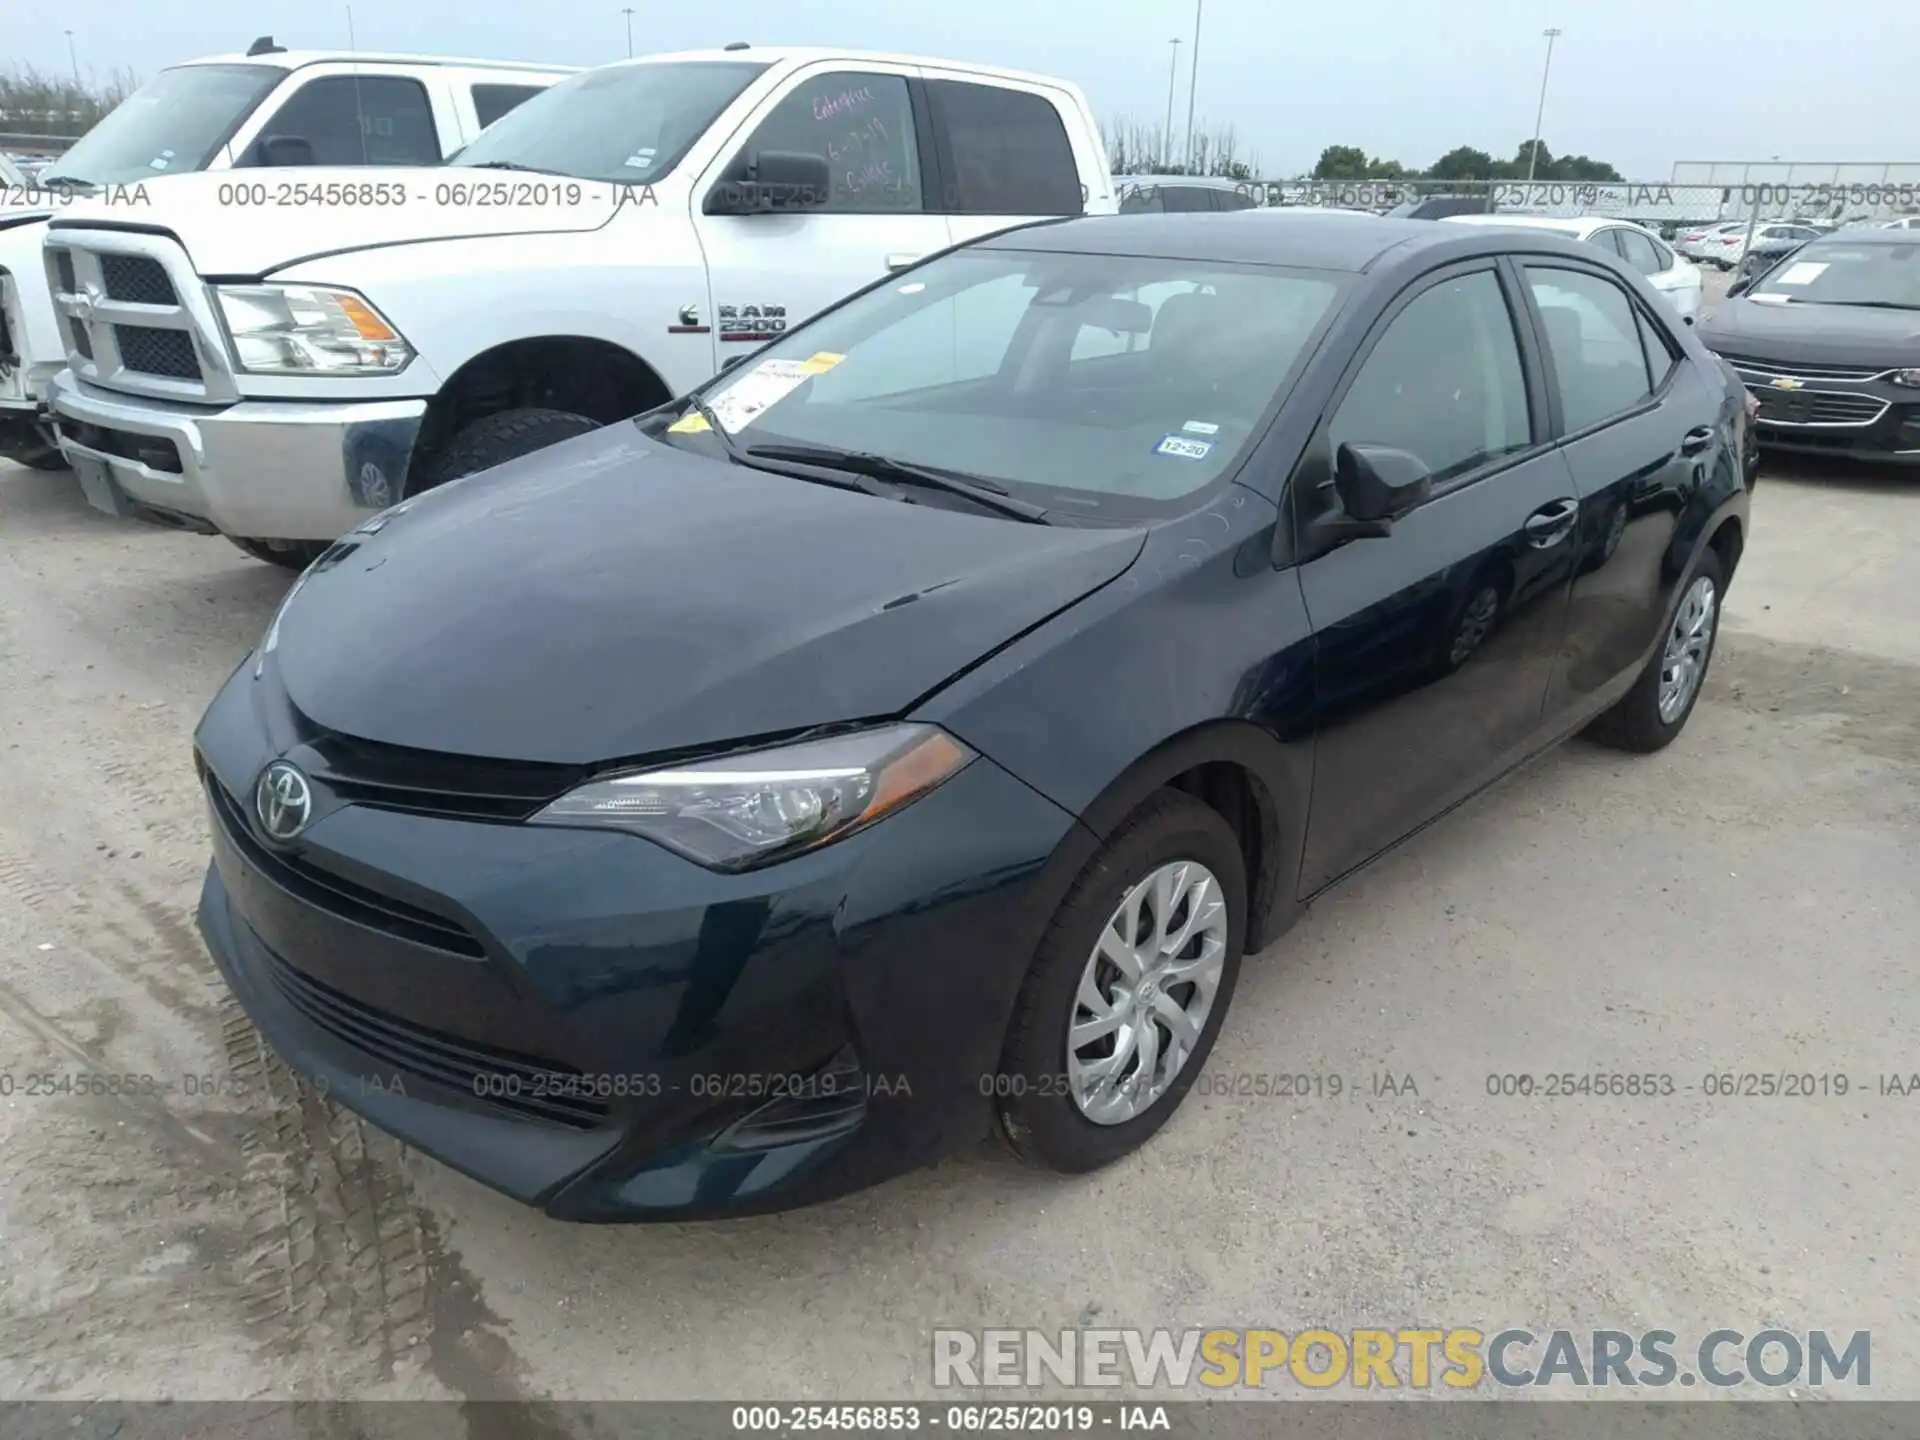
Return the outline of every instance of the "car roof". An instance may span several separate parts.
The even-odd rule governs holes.
[[[583,67],[579,66],[440,55],[338,50],[278,50],[258,54],[228,53],[196,57],[166,68],[182,68],[218,64],[244,64],[292,70],[316,64],[355,62],[480,69],[562,75],[576,73]]]
[[[702,61],[749,62],[795,68],[808,63],[826,61],[933,67],[943,71],[971,74],[1062,90],[1073,90],[1077,87],[1059,77],[951,58],[822,46],[744,45],[738,49],[713,48],[652,54],[611,62],[600,69],[670,63]]]
[[[1440,223],[1519,227],[1550,230],[1583,238],[1595,229],[1618,223],[1605,217],[1592,216],[1578,217],[1556,217],[1520,214],[1505,214],[1497,212],[1459,214],[1440,217]]]
[[[1890,229],[1868,222],[1860,225],[1845,226],[1837,230],[1826,232],[1805,242],[1810,245],[1830,240],[1841,240],[1848,244],[1869,244],[1913,246],[1917,243],[1913,230],[1905,229]]]
[[[1115,185],[1126,184],[1141,186],[1182,186],[1225,190],[1252,189],[1250,182],[1234,180],[1226,177],[1165,174],[1134,174],[1113,176]]]
[[[1041,222],[1004,231],[974,243],[978,246],[999,249],[1176,258],[1224,263],[1263,264],[1354,272],[1365,271],[1390,251],[1398,255],[1444,247],[1467,252],[1489,248],[1469,243],[1465,232],[1429,221],[1380,217],[1363,212],[1324,211],[1308,217],[1273,207],[1201,214],[1147,214],[1081,217]],[[1563,239],[1560,243],[1572,254],[1574,242]]]

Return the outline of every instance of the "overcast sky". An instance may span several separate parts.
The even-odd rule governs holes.
[[[1920,160],[1920,4],[1810,5],[1801,0],[1487,0],[1445,8],[1412,0],[1203,0],[1196,123],[1204,131],[1231,124],[1266,176],[1301,173],[1327,144],[1350,144],[1421,167],[1458,143],[1508,155],[1531,133],[1549,24],[1564,30],[1555,46],[1542,135],[1552,153],[1581,152],[1612,163],[1631,178],[1664,179],[1677,159]],[[1176,129],[1185,120],[1194,0],[705,0],[696,6],[632,0],[635,53],[731,42],[841,45],[943,55],[1058,74],[1081,84],[1104,123],[1126,115],[1156,125],[1166,116],[1171,38],[1181,37]],[[83,76],[131,67],[144,78],[168,62],[243,48],[263,32],[291,47],[347,45],[347,7],[327,0],[0,0],[0,60],[65,70],[69,26]],[[576,0],[357,0],[352,19],[360,48],[594,64],[625,56],[627,22],[620,3]]]

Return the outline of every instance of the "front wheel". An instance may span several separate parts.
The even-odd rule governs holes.
[[[1072,885],[1040,945],[1016,1005],[995,1087],[1001,1129],[1018,1155],[1056,1170],[1075,1174],[1103,1166],[1138,1148],[1172,1116],[1207,1058],[1235,991],[1245,933],[1247,877],[1237,837],[1219,812],[1180,791],[1157,791],[1107,842]]]
[[[226,536],[230,542],[253,558],[294,571],[303,571],[315,559],[328,548],[327,542],[311,541],[272,541],[267,539]]]
[[[588,416],[546,408],[520,408],[488,414],[459,431],[429,465],[422,490],[473,474],[601,427]]]
[[[1684,727],[1698,699],[1712,657],[1725,582],[1724,569],[1717,551],[1705,549],[1681,591],[1681,597],[1658,649],[1625,697],[1594,721],[1588,733],[1598,742],[1623,750],[1649,754],[1668,745]]]

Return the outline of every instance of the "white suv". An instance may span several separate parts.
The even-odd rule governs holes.
[[[0,207],[0,457],[48,469],[62,464],[45,411],[47,385],[64,364],[72,336],[62,333],[49,295],[41,252],[47,219],[84,195],[101,197],[119,222],[145,223],[161,178],[194,171],[241,172],[262,182],[272,166],[432,165],[462,147],[485,127],[575,68],[406,55],[286,50],[266,38],[244,55],[215,55],[163,69],[31,180],[5,186]]]
[[[402,497],[664,403],[808,316],[948,246],[1037,217],[1115,211],[1105,150],[1084,95],[1065,81],[937,59],[835,50],[732,47],[635,59],[581,74],[528,101],[442,168],[372,172],[284,172],[263,203],[237,204],[230,178],[193,175],[159,185],[138,234],[114,227],[122,213],[99,203],[76,205],[52,223],[45,246],[49,276],[76,343],[51,399],[64,451],[97,508],[230,538],[254,556],[291,566]]]

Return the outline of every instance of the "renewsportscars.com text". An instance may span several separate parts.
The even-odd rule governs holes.
[[[1717,1329],[1690,1340],[1670,1330],[1410,1328],[1307,1329],[1291,1333],[1270,1329],[1153,1330],[936,1330],[933,1335],[933,1384],[945,1387],[1186,1389],[1192,1387],[1253,1389],[1294,1385],[1315,1389],[1622,1387],[1848,1386],[1864,1389],[1871,1385],[1871,1332]]]

